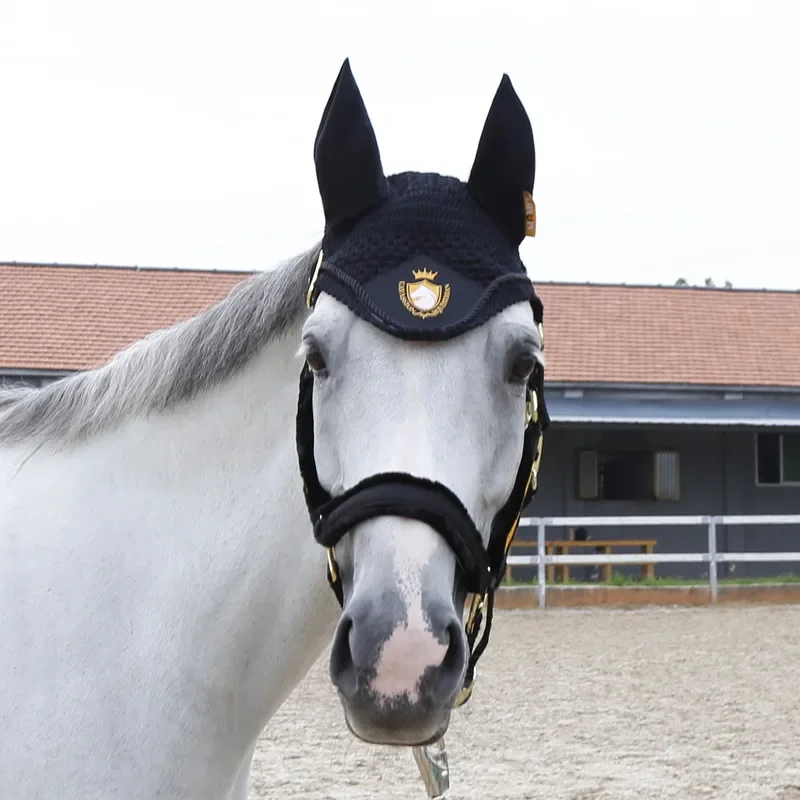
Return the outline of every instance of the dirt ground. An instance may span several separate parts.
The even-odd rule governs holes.
[[[450,800],[503,800],[507,798],[546,798],[550,800],[645,800],[658,798],[748,800],[800,800],[800,605],[630,610],[599,609],[498,612],[489,648],[481,661],[475,693],[466,707],[455,713],[446,739],[451,775]],[[341,709],[326,675],[327,655],[322,658],[277,715],[262,738],[253,766],[251,798],[303,798],[307,800],[411,800],[427,798],[409,751],[364,745],[345,730]]]

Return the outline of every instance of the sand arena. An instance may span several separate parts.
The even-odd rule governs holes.
[[[446,738],[451,768],[451,800],[502,800],[513,798],[546,798],[550,800],[646,800],[650,798],[752,800],[800,800],[800,606],[555,610],[498,612],[490,646],[481,663],[475,694],[467,707],[456,713]],[[326,653],[289,699],[263,735],[254,764],[250,797],[315,800],[415,799],[427,797],[409,752],[365,745],[346,732],[339,703],[328,680]]]

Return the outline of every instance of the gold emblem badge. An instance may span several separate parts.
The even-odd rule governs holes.
[[[398,287],[400,298],[404,306],[412,315],[423,318],[433,317],[442,313],[449,302],[451,289],[449,283],[443,286],[434,282],[439,273],[425,269],[412,270],[415,282],[400,281]]]

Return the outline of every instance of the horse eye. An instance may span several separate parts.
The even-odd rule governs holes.
[[[536,366],[537,361],[535,357],[532,353],[527,352],[518,355],[513,361],[509,376],[509,381],[513,383],[527,383]]]
[[[310,349],[306,354],[306,360],[311,370],[316,373],[324,372],[326,369],[326,363],[320,351],[316,349]]]

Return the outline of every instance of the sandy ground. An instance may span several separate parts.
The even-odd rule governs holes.
[[[550,800],[643,800],[651,798],[708,798],[800,800],[800,607],[739,607],[618,611],[600,609],[498,612],[490,646],[481,663],[475,693],[466,707],[455,714],[446,740],[450,763],[452,800],[543,798]],[[345,730],[341,710],[326,675],[327,655],[318,663],[280,711],[263,736],[254,763],[250,798],[304,798],[308,800],[427,798],[409,751],[364,745]]]

